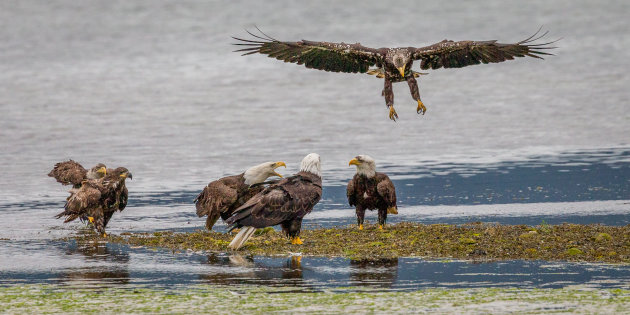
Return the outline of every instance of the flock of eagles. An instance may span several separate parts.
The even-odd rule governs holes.
[[[395,111],[392,83],[407,81],[412,97],[417,103],[417,113],[426,113],[426,107],[421,100],[416,78],[425,73],[416,72],[411,69],[414,61],[420,60],[420,69],[458,68],[483,63],[496,63],[527,56],[542,59],[541,55],[551,55],[544,50],[556,48],[549,46],[552,42],[533,44],[548,33],[537,32],[528,38],[512,44],[502,44],[495,41],[453,41],[447,40],[425,47],[371,48],[356,44],[321,42],[303,40],[295,42],[278,41],[259,30],[260,36],[247,31],[254,38],[246,39],[234,37],[243,48],[236,50],[246,55],[258,53],[280,60],[324,71],[352,73],[366,73],[384,79],[383,95],[389,112],[389,118],[395,121],[399,117]],[[302,220],[321,199],[322,191],[321,163],[319,154],[311,153],[302,159],[299,172],[286,178],[275,171],[278,167],[287,165],[283,162],[266,162],[249,168],[240,174],[221,178],[210,182],[195,199],[196,212],[199,217],[207,216],[205,225],[210,231],[220,216],[229,227],[229,231],[240,229],[228,247],[235,250],[243,246],[258,228],[280,225],[292,244],[302,244],[300,233]],[[66,217],[64,223],[78,219],[92,226],[99,234],[106,236],[105,228],[115,212],[124,210],[128,202],[127,178],[132,179],[132,174],[124,167],[109,169],[103,163],[87,169],[73,160],[57,163],[48,175],[64,185],[72,185],[63,211],[56,218]],[[388,214],[398,214],[395,186],[386,174],[376,172],[375,160],[367,155],[359,155],[349,161],[349,165],[356,165],[356,173],[347,186],[347,197],[349,205],[355,207],[358,229],[363,230],[365,210],[378,210],[378,228],[383,230]],[[281,180],[266,180],[275,175]]]

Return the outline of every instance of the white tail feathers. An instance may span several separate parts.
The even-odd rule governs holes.
[[[230,243],[228,247],[234,250],[237,250],[244,245],[244,244],[253,234],[256,230],[256,228],[254,227],[243,227]]]

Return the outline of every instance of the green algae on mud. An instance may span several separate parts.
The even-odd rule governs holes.
[[[582,313],[622,313],[630,309],[630,291],[623,289],[598,289],[579,287],[556,289],[477,288],[467,289],[451,289],[439,288],[410,291],[385,291],[375,288],[337,288],[333,290],[316,290],[306,291],[301,288],[257,286],[217,286],[205,285],[164,288],[129,287],[117,288],[89,288],[38,284],[0,287],[0,311],[17,314],[30,313],[35,314],[58,313],[199,313],[263,313],[272,312],[347,313],[369,313],[386,310],[390,313],[451,313],[543,313],[559,312]]]
[[[472,223],[461,225],[430,224],[402,223],[386,226],[385,230],[379,230],[372,226],[360,231],[355,227],[339,227],[324,229],[303,230],[301,234],[304,245],[292,245],[283,234],[271,228],[260,230],[237,252],[248,255],[285,255],[298,252],[310,256],[344,257],[358,260],[403,257],[416,257],[495,260],[515,259],[605,262],[626,263],[630,262],[630,226],[581,225],[575,224],[550,225],[544,224],[537,226]],[[174,250],[190,250],[197,251],[230,252],[227,246],[234,235],[200,230],[192,233],[159,232],[151,233],[123,233],[119,236],[111,235],[106,238],[108,242],[127,244],[133,246],[159,247]],[[92,234],[77,237],[78,241],[104,240]]]

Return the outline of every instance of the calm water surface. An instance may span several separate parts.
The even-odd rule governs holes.
[[[400,213],[388,222],[459,223],[478,221],[509,224],[572,223],[630,224],[630,140],[628,35],[630,4],[626,1],[530,1],[516,4],[502,1],[393,3],[370,1],[350,5],[333,1],[314,4],[244,1],[221,2],[75,1],[2,1],[0,7],[0,284],[43,283],[106,285],[183,285],[192,283],[290,285],[316,289],[368,285],[398,290],[432,287],[472,287],[483,286],[560,287],[577,284],[599,287],[628,287],[628,266],[530,261],[489,262],[435,261],[407,258],[366,263],[342,259],[245,257],[202,253],[175,253],[107,244],[79,244],[59,239],[84,231],[79,223],[63,224],[52,217],[62,209],[67,189],[45,176],[55,162],[70,158],[89,166],[101,161],[110,166],[125,166],[133,172],[128,209],[112,218],[109,233],[169,230],[184,232],[201,228],[204,220],[197,218],[191,201],[209,180],[236,173],[264,161],[285,161],[289,167],[281,173],[294,174],[303,155],[317,151],[323,158],[324,197],[304,222],[306,228],[354,224],[353,210],[346,206],[344,185],[354,172],[346,163],[358,153],[374,156],[379,169],[391,175],[398,190]],[[420,79],[420,92],[429,112],[419,117],[405,85],[394,85],[399,122],[390,122],[381,95],[382,81],[367,75],[322,73],[259,56],[240,57],[229,44],[231,35],[242,36],[255,23],[274,37],[290,40],[302,39],[355,42],[374,47],[432,44],[445,38],[512,41],[527,37],[543,24],[551,39],[562,37],[556,55],[543,61],[522,59],[500,64],[434,71]],[[373,212],[366,219],[377,220]]]

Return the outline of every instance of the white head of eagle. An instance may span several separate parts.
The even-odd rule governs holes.
[[[356,165],[358,174],[363,175],[369,178],[374,177],[376,173],[375,170],[375,163],[374,159],[367,155],[359,155],[352,159],[349,163],[349,165]]]
[[[321,160],[319,154],[313,153],[309,154],[303,158],[302,163],[301,161],[300,171],[309,172],[321,177]]]
[[[283,176],[275,171],[275,169],[281,166],[287,167],[285,163],[281,161],[277,162],[265,162],[255,166],[249,168],[245,172],[243,176],[245,180],[245,184],[251,185],[264,182],[268,177],[274,176],[283,177]]]

